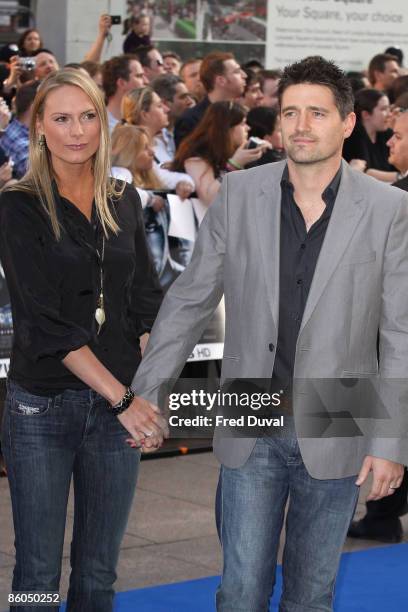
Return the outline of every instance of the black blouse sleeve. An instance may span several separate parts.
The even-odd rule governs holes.
[[[3,192],[0,198],[0,259],[3,266],[11,300],[15,341],[28,358],[35,362],[44,357],[53,356],[62,359],[71,351],[88,344],[91,338],[91,331],[82,327],[60,315],[60,307],[61,297],[57,287],[50,281],[48,272],[52,255],[50,248],[51,241],[55,239],[51,234],[49,221],[35,198],[23,192]]]
[[[129,310],[129,318],[137,330],[137,335],[139,336],[146,332],[150,332],[155,320],[163,298],[163,292],[148,247],[146,239],[143,214],[139,196],[136,190],[131,187],[126,187],[129,203],[134,209],[137,221],[135,235],[135,243],[136,263],[130,291]]]

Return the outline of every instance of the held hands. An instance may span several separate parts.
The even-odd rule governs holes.
[[[371,489],[367,497],[367,501],[378,500],[382,498],[393,494],[397,488],[399,488],[402,482],[404,471],[404,466],[398,463],[392,461],[371,456],[366,456],[356,482],[356,486],[361,486],[367,478],[370,471],[373,471],[373,481]]]
[[[123,411],[117,418],[132,436],[125,441],[134,448],[141,447],[143,452],[152,452],[158,449],[162,444],[164,439],[169,437],[169,432],[167,422],[161,415],[159,408],[141,397],[136,396],[127,410]]]

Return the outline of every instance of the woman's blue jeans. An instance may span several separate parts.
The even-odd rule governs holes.
[[[355,484],[356,476],[335,480],[318,480],[311,477],[304,466],[296,437],[284,438],[259,438],[250,457],[242,467],[233,469],[222,466],[217,497],[218,528],[222,546],[224,563],[222,581],[217,593],[217,612],[267,612],[274,585],[277,557],[286,504],[289,497],[288,512],[286,518],[286,539],[283,557],[283,591],[279,608],[280,612],[332,612],[335,580],[344,541],[357,502],[359,489]]]
[[[48,591],[58,592],[59,588],[68,498],[72,476],[75,500],[73,536],[71,547],[71,572],[67,606],[68,612],[111,612],[113,606],[115,570],[134,494],[141,453],[125,444],[127,432],[116,417],[109,413],[106,400],[91,390],[67,390],[54,397],[36,396],[9,381],[2,432],[2,445],[9,476],[15,534],[16,558],[12,587],[13,591],[43,592]],[[12,607],[13,612],[48,612],[59,607]]]

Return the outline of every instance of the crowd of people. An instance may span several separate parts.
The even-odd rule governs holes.
[[[139,296],[143,304],[128,304],[144,323],[136,330],[128,320],[116,331],[118,339],[129,333],[134,339],[149,330],[157,313],[161,295],[187,266],[192,256],[195,241],[169,233],[172,217],[168,195],[177,196],[187,206],[197,200],[204,214],[212,205],[227,174],[283,160],[286,155],[282,140],[278,90],[281,71],[254,61],[241,65],[231,52],[213,51],[202,57],[182,58],[170,49],[162,54],[151,39],[149,15],[136,12],[127,22],[122,54],[100,62],[111,26],[109,15],[100,16],[97,37],[82,62],[60,66],[53,52],[44,45],[42,34],[34,29],[27,30],[14,45],[7,45],[0,52],[2,82],[0,94],[0,189],[12,193],[9,200],[15,202],[21,185],[31,195],[36,189],[47,194],[48,211],[54,233],[58,235],[60,223],[77,223],[82,233],[80,239],[73,238],[69,248],[86,250],[93,241],[84,218],[96,224],[90,204],[95,200],[103,235],[109,230],[117,231],[115,219],[101,201],[108,195],[121,197],[120,219],[128,230],[142,220],[145,236],[142,249],[136,254],[140,257],[138,270],[129,270],[120,257],[114,262],[124,287],[138,279],[143,289]],[[354,91],[356,126],[344,143],[343,157],[355,170],[408,191],[408,80],[400,50],[392,48],[373,57],[365,71],[348,73],[348,80]],[[84,96],[83,128],[93,143],[93,165],[86,165],[82,179],[91,183],[104,158],[115,182],[98,170],[105,192],[89,188],[90,200],[83,203],[82,218],[70,206],[75,174],[70,175],[58,157],[57,129],[51,123],[62,125],[69,120],[58,110],[58,97],[76,87]],[[407,511],[406,503],[408,480],[405,472],[403,484],[393,498],[369,502],[367,516],[350,527],[353,537],[401,538],[400,515]],[[64,359],[64,365],[55,370],[56,390],[65,384],[63,366],[95,390],[92,375],[84,374],[85,362],[71,355],[90,339],[64,321],[64,345],[52,347],[52,354]],[[100,331],[105,321],[103,275],[105,244],[103,237],[95,247],[101,272],[100,297],[95,315]],[[92,100],[102,126],[106,126],[106,139],[98,140],[92,130],[93,117],[87,115],[85,98]],[[42,226],[38,231],[41,244],[33,245],[31,264],[45,253],[43,239],[48,245],[49,237]],[[112,364],[112,373],[99,372],[117,391],[111,402],[116,406],[124,391],[113,377],[116,373]],[[3,253],[10,255],[7,264],[11,278],[13,273],[12,256],[18,259],[22,254],[3,237]],[[24,224],[24,215],[16,205],[15,218],[9,207],[3,211],[3,222]],[[22,313],[28,306],[42,316],[43,312],[27,290],[27,296],[20,295]],[[125,203],[141,202],[140,219],[126,211]],[[127,484],[136,478],[137,467],[128,455]],[[19,365],[29,388],[34,375],[23,360]],[[129,249],[129,235],[115,235],[118,249]],[[117,519],[123,528],[131,500],[130,496]],[[114,338],[110,337],[95,352],[112,349]],[[60,219],[53,207],[54,195],[64,212]],[[21,232],[23,239],[37,221],[34,217]],[[35,347],[37,340],[28,333],[21,341]],[[17,387],[10,392],[24,404],[24,396]],[[126,357],[136,365],[139,358],[127,349]],[[16,534],[21,546],[28,527]],[[202,214],[195,217],[196,233],[203,218]],[[117,552],[116,544],[111,542],[113,561]],[[48,109],[47,124],[44,117],[45,102]],[[84,396],[84,386],[78,386],[78,393]],[[77,555],[81,555],[80,544],[76,541]],[[29,266],[34,278],[39,271]],[[50,261],[50,276],[56,273]],[[83,274],[77,261],[77,275]],[[44,293],[51,287],[44,281]],[[41,176],[41,163],[47,176]],[[61,297],[55,292],[55,305]],[[55,120],[50,110],[53,103]],[[130,382],[128,369],[125,378]]]

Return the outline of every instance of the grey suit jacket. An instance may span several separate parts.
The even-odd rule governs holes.
[[[272,373],[278,333],[281,179],[284,161],[226,175],[218,197],[202,222],[191,263],[168,291],[152,331],[146,352],[132,384],[136,392],[156,404],[160,379],[177,377],[223,294],[225,298],[226,322],[222,378],[270,378]],[[373,375],[391,379],[408,379],[408,195],[354,170],[343,161],[342,176],[337,197],[315,271],[298,337],[294,374],[296,379],[340,379]],[[298,437],[302,458],[310,474],[316,478],[340,478],[358,473],[365,455],[369,454],[408,464],[408,445],[405,416],[408,411],[408,400],[401,403],[401,394],[391,390],[387,399],[391,419],[382,417],[369,427],[369,435],[349,437]],[[230,467],[237,467],[245,463],[255,443],[256,439],[221,437],[215,434],[214,451],[221,462]],[[293,396],[295,421],[309,410],[307,396],[300,386]],[[377,362],[377,332],[380,338],[380,373]],[[395,416],[402,418],[396,431]],[[348,408],[340,403],[339,410]]]

